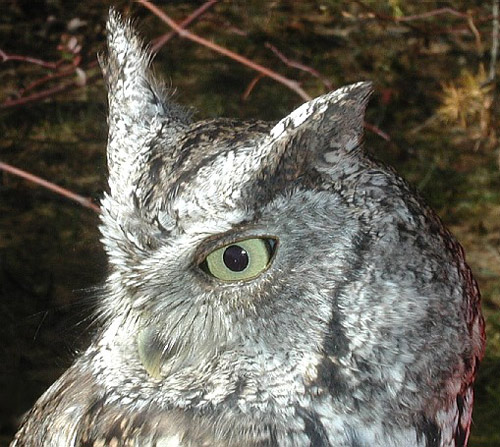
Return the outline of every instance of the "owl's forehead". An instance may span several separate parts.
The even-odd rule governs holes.
[[[272,125],[264,122],[241,122],[230,120],[216,120],[198,123],[187,129],[185,133],[178,138],[175,149],[176,155],[171,162],[166,180],[167,186],[157,191],[158,199],[166,206],[162,206],[179,226],[188,226],[192,223],[210,225],[223,221],[229,226],[251,218],[251,209],[248,198],[251,193],[251,189],[262,168],[265,151],[260,150],[266,143]]]
[[[189,172],[213,164],[214,160],[219,157],[224,158],[226,152],[244,150],[244,148],[257,145],[269,132],[272,124],[260,121],[249,122],[227,119],[215,119],[195,123],[187,127],[184,132],[179,133],[176,145],[176,159],[174,163],[180,170]]]

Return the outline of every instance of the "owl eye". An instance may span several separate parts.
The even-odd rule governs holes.
[[[200,265],[201,268],[211,275],[223,281],[235,281],[248,280],[257,276],[265,270],[269,266],[277,242],[273,239],[259,238],[251,238],[235,242],[217,249],[210,253]]]

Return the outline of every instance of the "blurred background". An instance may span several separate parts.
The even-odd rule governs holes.
[[[497,46],[498,0],[416,1],[398,0],[327,1],[171,1],[154,3],[178,23],[191,16],[190,31],[231,50],[297,83],[303,91],[297,91],[229,58],[179,36],[167,36],[171,29],[141,3],[129,1],[0,0],[0,265],[0,446],[7,446],[22,415],[71,362],[80,349],[85,347],[94,329],[92,315],[98,287],[106,273],[106,262],[99,241],[97,203],[105,187],[106,97],[95,54],[104,51],[104,25],[110,3],[126,15],[135,17],[146,40],[158,51],[153,67],[175,91],[175,101],[192,108],[196,119],[225,116],[276,121],[304,101],[304,94],[314,97],[336,87],[360,80],[372,80],[376,89],[367,112],[366,147],[394,167],[422,193],[462,243],[482,292],[488,342],[477,384],[471,447],[500,446],[500,157],[497,129],[499,123]],[[40,177],[90,200],[83,205],[11,173],[10,165]]]

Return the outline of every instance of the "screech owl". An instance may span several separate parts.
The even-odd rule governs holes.
[[[276,124],[219,119],[194,122],[184,109],[174,104],[150,72],[150,57],[131,25],[112,10],[107,24],[109,55],[101,61],[108,89],[109,113],[108,161],[110,186],[102,201],[102,240],[109,259],[110,271],[98,310],[102,325],[91,345],[39,400],[25,418],[11,446],[272,447],[455,447],[467,445],[473,400],[472,386],[484,346],[484,323],[480,312],[478,288],[464,259],[463,250],[438,219],[398,175],[368,155],[362,147],[364,110],[372,88],[366,81],[349,85],[309,101]]]

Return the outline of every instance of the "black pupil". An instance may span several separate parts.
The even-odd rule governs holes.
[[[244,270],[248,266],[249,262],[249,258],[247,252],[241,247],[237,245],[231,245],[224,251],[223,258],[224,263],[231,271],[240,272]]]

